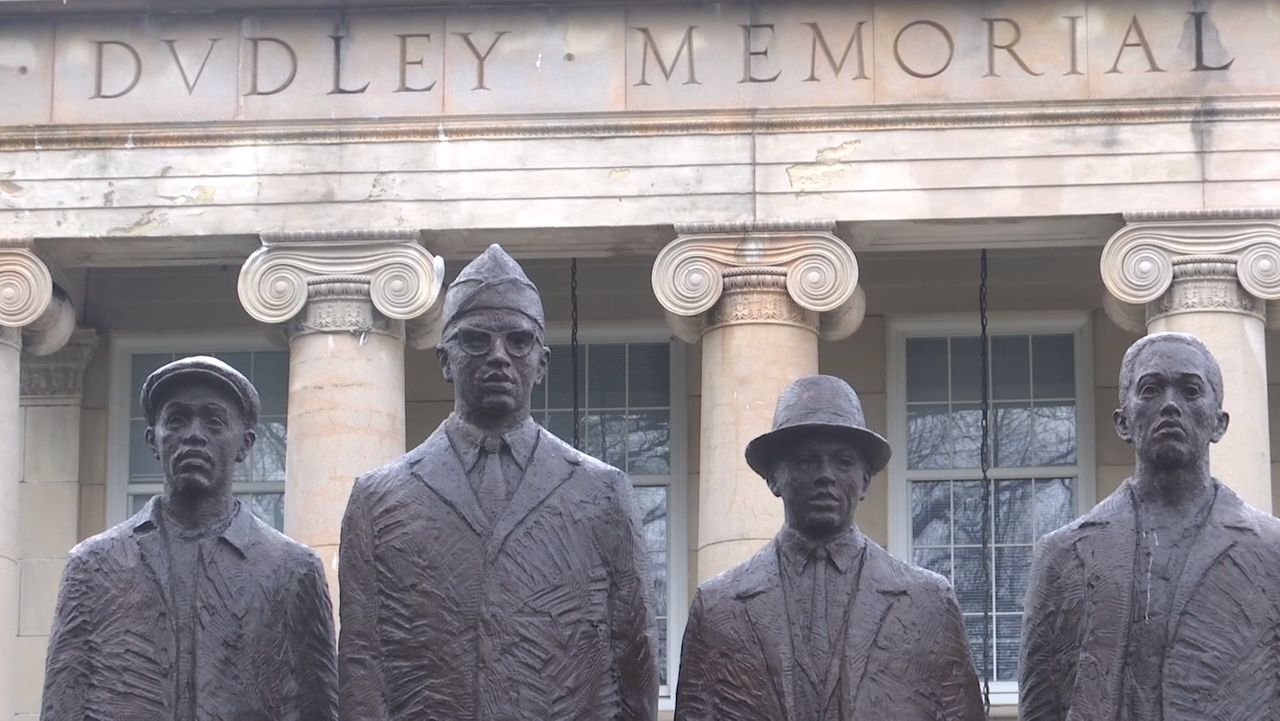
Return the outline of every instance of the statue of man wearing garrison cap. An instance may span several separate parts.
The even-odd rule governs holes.
[[[438,356],[445,379],[454,386],[455,410],[422,444],[396,461],[357,479],[344,519],[341,546],[340,716],[348,721],[647,721],[655,719],[658,690],[651,588],[640,527],[632,506],[630,481],[623,472],[581,454],[538,426],[529,415],[532,389],[545,375],[550,351],[544,345],[545,322],[540,296],[519,265],[496,244],[466,267],[446,291]]]
[[[886,439],[866,428],[861,403],[848,383],[831,376],[809,376],[792,383],[779,398],[772,431],[755,438],[746,448],[747,462],[784,504],[785,528],[750,560],[701,584],[694,600],[684,638],[675,712],[676,721],[982,721],[985,713],[959,607],[951,587],[943,577],[896,560],[860,532],[851,519],[874,474],[885,466],[891,453]]]
[[[232,475],[253,447],[260,404],[257,392],[247,378],[217,358],[196,356],[175,361],[155,370],[142,384],[141,405],[148,424],[145,440],[163,467],[164,490],[131,519],[81,543],[71,551],[61,584],[46,666],[42,721],[81,721],[85,719],[204,721],[334,721],[337,717],[337,675],[331,606],[321,562],[313,552],[262,523],[231,494]]]

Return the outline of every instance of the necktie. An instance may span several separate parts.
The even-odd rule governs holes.
[[[830,653],[832,629],[829,622],[827,576],[829,561],[829,554],[825,546],[819,546],[812,554],[810,563],[813,568],[813,579],[812,602],[810,614],[809,647],[816,673],[821,677],[825,674]]]
[[[503,472],[500,454],[503,444],[501,440],[494,438],[486,438],[481,447],[480,470],[480,480],[478,498],[481,508],[490,524],[494,524],[504,509],[508,499],[507,492],[507,485]]]

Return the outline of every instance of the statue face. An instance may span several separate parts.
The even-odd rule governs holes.
[[[774,494],[783,500],[787,524],[809,538],[818,539],[829,538],[851,527],[853,514],[869,482],[866,461],[860,450],[843,438],[830,435],[818,435],[801,440],[779,461],[768,483]]]
[[[454,385],[457,410],[464,419],[480,427],[497,427],[513,425],[529,416],[532,388],[544,378],[550,352],[543,344],[541,330],[529,317],[516,311],[497,309],[485,309],[470,313],[456,321],[437,351],[445,379]]]
[[[1158,342],[1146,348],[1136,362],[1131,385],[1122,408],[1116,410],[1114,416],[1117,433],[1121,439],[1133,444],[1139,457],[1157,468],[1174,469],[1197,463],[1207,455],[1210,444],[1221,439],[1227,428],[1228,415],[1223,411],[1208,379],[1208,361],[1200,350],[1180,342]]]
[[[173,389],[164,398],[154,426],[148,429],[146,435],[148,444],[162,464],[168,495],[199,494],[217,495],[229,492],[235,465],[246,458],[256,439],[256,434],[246,426],[238,405],[231,393],[215,383],[195,380]]]

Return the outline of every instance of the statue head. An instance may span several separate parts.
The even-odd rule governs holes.
[[[1122,361],[1119,382],[1119,406],[1113,414],[1117,435],[1126,442],[1133,444],[1140,461],[1156,469],[1170,470],[1207,462],[1210,444],[1219,441],[1228,429],[1229,416],[1223,409],[1223,381],[1220,366],[1203,341],[1191,335],[1179,333],[1156,333],[1140,339],[1129,348]]]
[[[259,395],[248,379],[223,361],[207,356],[195,356],[174,361],[152,372],[142,384],[141,405],[147,422],[146,441],[164,470],[166,497],[210,495],[229,495],[236,464],[245,460],[256,439],[255,429],[260,409]]]
[[[746,450],[747,461],[751,468],[767,480],[772,493],[783,500],[787,525],[814,540],[826,540],[849,529],[858,503],[864,497],[872,477],[887,464],[891,451],[888,443],[882,436],[866,428],[864,413],[856,392],[844,381],[833,376],[815,375],[799,379],[785,389],[778,400],[772,430],[752,440]]]
[[[528,417],[533,387],[545,377],[550,351],[544,344],[545,320],[540,295],[519,265],[498,245],[494,244],[464,268],[447,290],[444,303],[442,340],[437,347],[437,354],[445,380],[454,386],[455,410],[463,419],[483,429],[498,430],[515,426]]]

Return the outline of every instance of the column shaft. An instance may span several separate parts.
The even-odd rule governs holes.
[[[17,640],[20,590],[18,556],[18,486],[21,475],[21,413],[19,404],[20,330],[0,327],[0,719],[12,719],[17,709]]]

